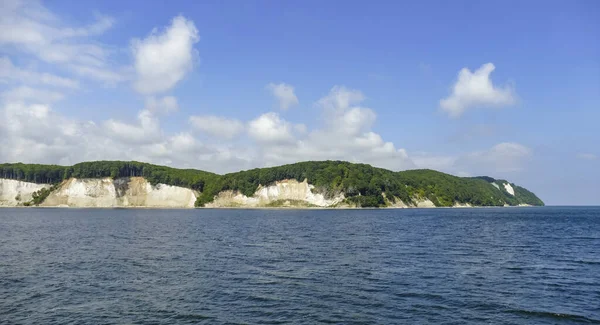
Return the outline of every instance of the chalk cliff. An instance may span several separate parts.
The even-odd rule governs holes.
[[[0,206],[24,206],[29,205],[83,207],[163,207],[174,208],[213,207],[329,207],[335,208],[374,207],[405,208],[503,206],[544,205],[543,201],[530,191],[509,181],[486,176],[468,177],[459,177],[432,170],[391,171],[364,164],[357,164],[341,161],[309,161],[274,167],[252,169],[221,175],[194,169],[180,169],[133,161],[91,161],[68,166],[14,163],[0,164]]]
[[[0,206],[19,206],[23,204],[32,200],[32,194],[44,188],[49,188],[51,185],[43,184],[39,184],[9,179],[0,179]]]
[[[313,192],[314,186],[307,183],[307,181],[299,182],[296,180],[281,180],[270,186],[260,186],[251,197],[246,196],[236,191],[229,190],[220,192],[211,203],[207,204],[206,207],[258,207],[281,206],[299,206],[330,207],[335,206],[343,202],[345,198],[343,192],[327,200],[324,195]]]
[[[71,178],[61,183],[56,190],[51,193],[40,206],[87,207],[146,207],[193,208],[197,197],[195,191],[186,188],[162,184],[152,185],[142,177],[129,177],[113,179],[109,178],[85,179]]]

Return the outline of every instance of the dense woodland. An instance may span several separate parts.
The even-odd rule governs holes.
[[[212,173],[191,169],[179,169],[132,161],[131,162],[119,161],[95,161],[81,163],[70,166],[46,165],[17,163],[13,164],[0,164],[0,178],[5,178],[37,183],[52,184],[57,184],[64,180],[72,177],[79,178],[90,178],[111,177],[111,178],[140,176],[145,178],[152,184],[156,184],[161,183],[176,186],[191,188],[198,191],[203,191],[206,181],[219,176]]]
[[[364,207],[381,207],[396,199],[409,203],[416,199],[428,198],[437,206],[452,206],[456,202],[482,206],[502,206],[505,202],[511,205],[523,203],[534,205],[544,205],[541,200],[524,188],[511,184],[515,190],[515,197],[502,190],[505,180],[496,180],[490,177],[463,178],[431,170],[415,170],[394,172],[364,164],[357,164],[340,161],[310,161],[269,168],[261,168],[221,175],[190,169],[178,169],[138,162],[110,161],[83,162],[72,166],[25,164],[0,164],[0,177],[37,183],[56,184],[68,178],[128,177],[139,176],[145,177],[152,184],[162,183],[190,188],[201,192],[196,205],[201,206],[212,201],[215,195],[224,190],[236,190],[250,197],[260,185],[268,186],[279,180],[287,179],[306,180],[315,186],[315,190],[329,198],[343,191],[349,203]],[[490,185],[491,181],[499,184],[500,189]]]

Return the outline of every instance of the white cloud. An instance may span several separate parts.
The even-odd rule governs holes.
[[[135,61],[135,68],[137,76],[134,86],[137,91],[144,94],[150,94],[161,93],[169,90],[177,84],[193,67],[196,53],[193,47],[194,44],[199,41],[198,31],[192,21],[188,20],[182,16],[177,16],[172,20],[172,24],[161,33],[155,29],[146,39],[140,40],[134,40],[132,44],[132,49]]]
[[[322,98],[317,101],[317,105],[330,112],[336,113],[338,111],[344,111],[348,109],[351,105],[357,104],[365,100],[365,96],[360,91],[356,90],[350,90],[343,86],[334,86],[330,91],[328,95]]]
[[[7,57],[0,57],[0,82],[20,86],[4,92],[0,98],[3,102],[0,112],[4,118],[0,120],[0,160],[70,164],[84,160],[109,159],[132,159],[176,166],[197,168],[220,172],[313,159],[336,159],[370,163],[379,166],[397,170],[413,166],[405,150],[384,139],[372,130],[376,117],[374,110],[360,105],[366,97],[359,91],[337,86],[315,104],[323,111],[320,120],[326,122],[313,128],[290,122],[274,112],[263,114],[247,122],[210,115],[189,117],[190,128],[209,134],[207,145],[195,138],[191,130],[182,130],[175,134],[164,132],[159,119],[160,114],[178,110],[177,98],[164,94],[172,89],[193,69],[197,55],[193,45],[199,41],[198,32],[193,22],[181,16],[176,17],[164,30],[154,29],[148,37],[132,41],[131,46],[134,61],[131,69],[114,67],[111,63],[113,57],[119,50],[104,45],[92,39],[114,26],[114,19],[100,16],[90,24],[82,27],[70,26],[38,2],[5,1],[0,4],[0,50],[8,49],[32,56],[66,70],[72,75],[113,84],[131,79],[135,89],[146,96],[145,104],[134,122],[112,118],[98,123],[61,116],[52,106],[64,95],[52,89],[58,87],[70,89],[81,87],[77,80],[38,72],[34,69],[18,67]],[[299,103],[292,85],[271,83],[266,87],[277,100],[279,108],[285,110]],[[244,142],[244,146],[225,142],[238,136],[246,131],[251,142]],[[41,85],[49,89],[34,88]]]
[[[4,92],[0,95],[6,100],[15,101],[30,100],[37,103],[47,103],[54,102],[60,100],[64,98],[63,94],[55,91],[51,91],[47,90],[37,89],[26,86],[23,86],[11,89]]]
[[[354,107],[345,112],[334,120],[331,120],[335,130],[345,134],[352,135],[356,135],[362,132],[371,127],[376,118],[376,114],[371,110],[367,108]]]
[[[596,160],[598,158],[597,155],[590,153],[581,153],[577,155],[577,158],[585,160]]]
[[[248,134],[254,139],[259,142],[277,144],[291,143],[294,141],[294,137],[292,133],[294,126],[290,123],[280,118],[278,114],[273,112],[270,112],[262,115],[248,123]]]
[[[113,26],[115,22],[111,17],[96,15],[96,20],[88,26],[80,27],[71,27],[37,1],[31,1],[9,0],[0,2],[0,48],[15,49],[23,53],[32,55],[43,61],[53,64],[61,65],[81,74],[85,76],[90,76],[105,82],[113,82],[117,79],[122,80],[122,77],[116,78],[109,65],[109,56],[113,53],[112,49],[93,40],[92,37],[102,34]],[[54,79],[49,81],[65,84],[65,80]],[[109,80],[102,79],[109,76]],[[90,71],[95,71],[94,75]]]
[[[283,83],[276,84],[272,83],[267,85],[267,88],[278,101],[280,109],[285,110],[295,105],[298,105],[299,103],[298,99],[294,92],[294,87],[290,85]]]
[[[74,89],[79,87],[79,82],[75,80],[46,73],[39,73],[35,71],[19,68],[13,65],[11,61],[8,57],[0,57],[0,82],[8,83],[10,81],[15,81],[20,83],[35,84],[43,84],[49,86],[69,88],[73,88]]]
[[[128,123],[111,119],[99,124],[89,121],[82,121],[60,115],[47,103],[35,103],[29,98],[16,100],[2,96],[2,106],[0,106],[0,161],[5,162],[50,163],[71,164],[83,161],[96,160],[135,160],[186,168],[196,168],[219,172],[226,172],[256,166],[245,148],[234,148],[226,146],[211,146],[201,143],[188,132],[182,132],[172,135],[165,135],[158,120],[148,110],[143,110],[138,114],[137,123]]]
[[[238,120],[209,115],[204,116],[191,116],[189,120],[193,127],[201,131],[213,136],[221,138],[231,139],[235,137],[244,131],[244,124]]]
[[[0,161],[9,161],[72,164],[80,161],[106,159],[137,160],[180,167],[196,168],[219,172],[228,172],[241,169],[311,160],[344,160],[367,163],[380,167],[396,170],[415,168],[431,168],[459,175],[489,175],[496,176],[521,170],[531,154],[531,149],[516,143],[500,143],[486,150],[453,156],[443,156],[424,153],[416,153],[410,157],[404,149],[398,149],[392,142],[387,142],[378,134],[370,130],[376,114],[370,109],[357,106],[360,102],[355,101],[351,105],[333,98],[349,98],[354,91],[335,88],[330,98],[323,98],[319,103],[343,103],[324,110],[324,114],[336,114],[342,123],[327,123],[323,127],[307,132],[306,126],[285,121],[277,113],[266,113],[248,123],[248,133],[256,142],[254,146],[236,146],[229,144],[206,145],[199,141],[189,132],[185,131],[172,135],[165,134],[156,116],[148,110],[141,110],[135,124],[111,119],[99,124],[67,118],[55,112],[50,105],[53,100],[52,96],[2,96],[4,104],[0,110]],[[243,122],[212,116],[195,116],[189,118],[192,126],[208,134],[224,139],[230,139],[244,130]],[[348,117],[363,113],[370,118],[357,119]],[[30,89],[31,93],[41,92],[39,89]]]
[[[417,168],[425,168],[432,169],[460,176],[475,175],[487,175],[496,177],[522,171],[531,157],[533,153],[531,149],[521,144],[509,142],[503,142],[495,145],[488,149],[484,150],[454,155],[439,155],[423,152],[418,152],[410,156]]]
[[[522,169],[523,160],[531,156],[532,150],[525,146],[517,143],[506,142],[500,143],[485,151],[472,153],[468,155],[468,159],[472,160],[475,163],[481,163],[493,167],[496,171],[503,172],[507,172],[518,171]]]
[[[146,39],[134,42],[136,66],[117,68],[112,67],[113,56],[122,51],[94,41],[92,37],[104,32],[115,23],[111,18],[99,16],[92,24],[82,27],[70,26],[38,2],[0,1],[0,53],[16,53],[14,57],[0,56],[0,86],[9,86],[0,95],[0,162],[19,161],[34,163],[52,163],[69,164],[92,160],[136,160],[179,167],[204,169],[219,172],[224,172],[257,165],[252,150],[245,148],[235,148],[227,144],[205,145],[190,132],[183,130],[173,135],[164,132],[158,117],[160,113],[170,112],[178,109],[177,99],[172,96],[160,96],[160,92],[171,89],[187,72],[192,61],[185,58],[196,55],[192,49],[182,54],[188,43],[197,41],[197,32],[192,22],[178,16],[164,33],[155,31]],[[51,63],[53,71],[62,69],[76,76],[112,84],[130,79],[136,73],[137,83],[147,95],[144,109],[140,111],[135,121],[126,121],[113,118],[96,123],[62,115],[52,106],[65,96],[55,88],[77,89],[81,86],[78,80],[37,71],[37,67],[47,65],[39,62]],[[234,132],[242,132],[245,126],[239,121],[233,124]],[[18,54],[20,62],[31,62],[29,66],[21,67],[13,64]],[[155,70],[147,67],[157,63],[153,59],[160,61]]]
[[[101,82],[111,86],[129,79],[129,74],[125,68],[120,71],[115,71],[102,67],[98,67],[75,64],[68,66],[74,73],[80,76]]]
[[[468,171],[481,173],[485,173],[493,175],[511,173],[522,171],[526,163],[532,155],[532,150],[525,146],[517,143],[507,142],[503,142],[495,145],[487,150],[469,153],[460,157],[456,163],[457,169],[464,171]]]
[[[494,86],[490,78],[490,74],[495,70],[495,67],[491,62],[483,65],[473,73],[467,68],[463,68],[458,75],[458,79],[454,85],[450,96],[444,99],[440,100],[440,108],[452,117],[458,117],[463,114],[466,110],[473,107],[490,106],[498,106],[496,107],[511,105],[515,102],[515,96],[514,91],[510,86],[500,87]]]
[[[17,46],[23,46],[24,49],[43,58],[43,46],[70,46],[75,45],[67,41],[71,38],[83,38],[101,34],[113,26],[115,20],[106,16],[97,15],[95,22],[88,26],[84,27],[66,27],[61,22],[59,18],[46,8],[38,1],[31,1],[10,0],[1,2],[0,27],[0,43],[11,44]]]
[[[158,119],[148,110],[141,110],[137,116],[139,124],[135,125],[111,119],[104,122],[104,128],[106,129],[108,137],[114,137],[125,142],[135,144],[144,144],[151,143],[162,136]]]
[[[154,113],[163,113],[167,114],[169,113],[176,112],[179,108],[178,103],[176,98],[172,96],[166,96],[158,98],[154,97],[155,96],[151,96],[146,99],[146,109]]]
[[[459,157],[454,156],[450,156],[438,155],[430,153],[424,152],[416,152],[411,155],[412,160],[415,164],[417,168],[423,168],[454,173],[455,172],[454,168],[455,164]]]
[[[200,144],[191,134],[187,133],[180,133],[170,138],[170,142],[174,150],[182,152],[193,152]]]
[[[250,129],[263,130],[259,133],[255,130],[253,137],[259,141],[258,156],[263,160],[265,165],[274,165],[309,160],[347,160],[355,162],[369,163],[381,167],[397,170],[415,167],[405,150],[396,148],[393,143],[384,141],[380,135],[370,130],[376,118],[375,112],[371,109],[358,106],[365,98],[361,91],[351,90],[341,86],[334,86],[328,95],[317,101],[316,106],[321,108],[325,123],[322,127],[307,133],[305,126],[294,126],[289,122],[282,120],[276,113],[268,113],[253,121],[255,125]],[[293,136],[291,130],[302,131]],[[280,139],[278,141],[265,141],[270,139]]]
[[[80,138],[77,131],[80,127],[74,122],[55,114],[47,104],[31,104],[21,100],[15,101],[5,99],[3,106],[0,112],[0,159],[5,162],[48,162],[59,163],[74,150],[78,149],[73,144]],[[91,149],[86,147],[86,151]]]

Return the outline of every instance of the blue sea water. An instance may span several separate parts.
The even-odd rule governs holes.
[[[539,208],[426,209],[387,210],[210,210],[78,209],[0,209],[0,324],[600,324],[600,207],[546,207]]]

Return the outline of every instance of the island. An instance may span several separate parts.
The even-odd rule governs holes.
[[[336,161],[309,161],[268,168],[259,168],[221,175],[194,169],[180,169],[133,161],[93,161],[67,166],[15,163],[0,164],[0,206],[82,207],[207,208],[267,208],[271,207],[314,208],[368,208],[464,207],[543,206],[543,201],[526,189],[508,181],[485,176],[475,177],[459,177],[428,169],[399,171],[395,172],[365,164]]]

